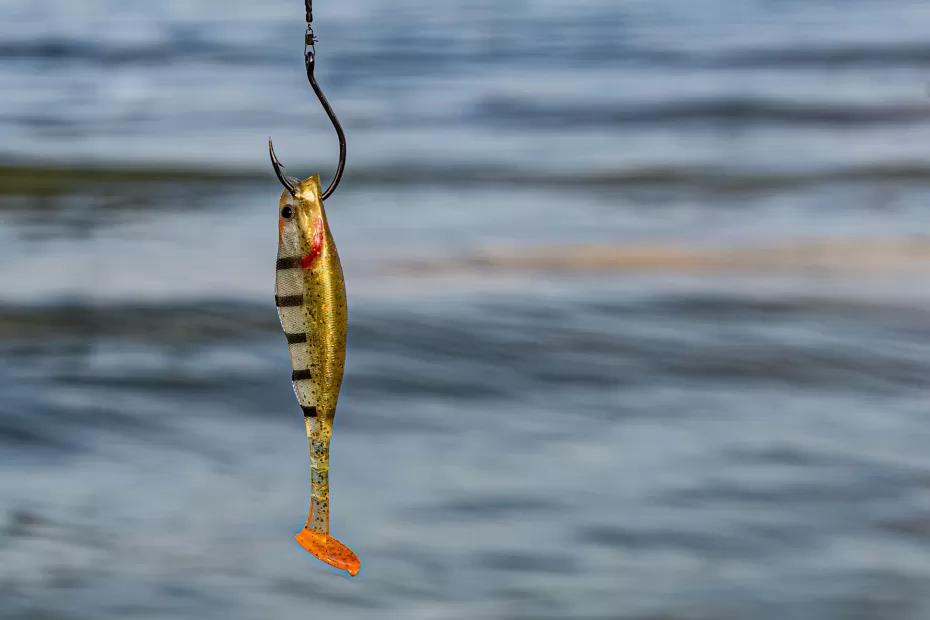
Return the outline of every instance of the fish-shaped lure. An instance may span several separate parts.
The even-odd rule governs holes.
[[[319,177],[311,176],[301,181],[285,175],[269,139],[269,154],[277,177],[284,188],[279,201],[277,274],[275,294],[279,317],[286,336],[293,368],[292,378],[293,388],[304,415],[310,458],[311,495],[308,517],[304,528],[294,537],[302,547],[319,559],[354,576],[360,570],[360,561],[351,549],[330,535],[329,453],[336,407],[344,370],[346,346],[347,314],[345,285],[341,264],[328,224],[323,204],[339,184],[345,167],[346,153],[345,135],[339,122],[314,76],[316,39],[312,27],[312,1],[305,0],[307,29],[305,36],[305,64],[308,81],[336,130],[340,148],[339,161],[334,177],[325,191],[321,191]]]
[[[347,323],[346,294],[342,268],[326,217],[318,176],[312,176],[295,184],[294,195],[288,190],[282,192],[279,203],[277,264],[275,296],[279,317],[286,336],[293,368],[292,381],[295,394],[304,414],[310,457],[311,496],[308,516],[304,529],[296,535],[296,540],[304,549],[326,563],[355,575],[359,571],[360,561],[348,547],[330,535],[329,451],[337,402],[344,371]]]

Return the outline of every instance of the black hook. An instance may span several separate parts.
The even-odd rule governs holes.
[[[343,175],[346,161],[346,141],[343,129],[336,115],[321,88],[317,82],[314,74],[315,66],[315,48],[316,38],[311,27],[312,15],[311,0],[305,0],[307,20],[308,24],[305,39],[305,62],[307,79],[333,125],[338,138],[340,151],[338,165],[332,180],[322,196],[322,200],[329,198],[339,184]],[[269,153],[277,178],[292,196],[296,196],[297,186],[297,180],[283,174],[284,167],[276,157],[271,139],[269,137]]]

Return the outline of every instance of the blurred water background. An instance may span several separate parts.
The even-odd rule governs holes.
[[[930,5],[921,1],[422,0],[316,2],[319,76],[350,136],[349,174],[327,206],[350,287],[350,352],[333,448],[334,532],[362,555],[363,573],[351,581],[301,552],[291,538],[304,521],[308,489],[304,428],[289,386],[288,358],[272,302],[278,192],[264,148],[270,134],[291,174],[331,173],[336,141],[303,76],[300,1],[4,0],[0,19],[0,618],[439,618],[709,620],[930,619],[930,211]]]

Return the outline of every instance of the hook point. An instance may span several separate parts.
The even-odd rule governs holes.
[[[283,171],[284,167],[278,159],[274,150],[272,139],[269,136],[268,145],[270,158],[276,175],[279,181],[290,194],[295,197],[297,193],[296,180],[285,175]]]

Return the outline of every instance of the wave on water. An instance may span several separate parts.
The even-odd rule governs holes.
[[[569,399],[572,389],[603,396],[618,390],[692,382],[715,386],[790,384],[823,389],[868,390],[926,388],[930,316],[925,309],[899,304],[821,296],[773,296],[705,291],[623,296],[591,291],[581,296],[543,299],[525,293],[412,305],[396,303],[357,306],[350,319],[350,371],[346,378],[347,407],[368,412],[361,418],[346,415],[344,423],[357,432],[387,432],[415,428],[454,432],[461,420],[437,416],[436,404],[471,403],[470,409],[490,401],[528,408],[539,398]],[[0,305],[0,350],[10,363],[0,370],[0,384],[7,395],[0,409],[0,445],[77,449],[101,433],[191,447],[191,423],[210,417],[226,420],[233,414],[261,421],[290,422],[294,407],[289,389],[286,349],[272,304],[253,304],[204,299],[188,302]],[[604,407],[578,404],[571,416],[605,415]],[[402,420],[391,419],[402,409]]]
[[[227,184],[237,180],[242,182],[255,181],[265,177],[257,171],[219,169],[215,167],[197,166],[183,167],[176,165],[161,165],[156,162],[134,165],[122,165],[63,163],[46,162],[37,163],[19,162],[0,163],[0,194],[23,193],[42,193],[48,191],[63,193],[84,187],[105,185],[169,183],[173,184],[213,182]]]
[[[168,345],[219,343],[233,338],[241,339],[270,334],[280,326],[271,297],[266,305],[219,299],[207,299],[178,302],[146,303],[119,302],[115,303],[102,303],[62,300],[44,304],[0,304],[0,341],[7,343],[28,343],[49,337],[59,344],[92,338],[129,342]]]
[[[562,128],[607,127],[630,124],[707,123],[749,124],[756,125],[770,123],[797,125],[806,124],[821,126],[910,124],[930,120],[930,104],[879,104],[860,105],[841,102],[822,103],[764,98],[739,97],[727,98],[680,100],[672,102],[650,102],[641,104],[615,103],[608,105],[575,105],[562,103],[542,104],[536,101],[507,98],[490,98],[477,106],[477,115],[483,120],[523,126],[550,126]]]
[[[738,49],[717,50],[713,51],[648,48],[630,48],[628,58],[647,60],[658,65],[681,66],[700,68],[755,68],[774,69],[783,68],[818,69],[887,66],[915,66],[922,67],[930,65],[930,47],[922,42],[876,42],[864,40],[860,42],[835,43],[831,45],[801,44],[789,47],[781,46],[743,46]]]
[[[553,41],[548,55],[541,55],[537,39],[531,36],[514,36],[511,40],[480,45],[468,37],[460,37],[459,45],[443,45],[448,39],[437,34],[406,32],[382,38],[375,36],[338,45],[332,52],[331,62],[351,72],[407,71],[416,68],[419,72],[436,70],[438,65],[448,68],[449,63],[544,63],[548,66],[583,64],[599,67],[635,63],[659,66],[717,69],[736,68],[831,68],[889,66],[927,66],[930,62],[930,46],[918,41],[886,42],[867,41],[835,43],[830,45],[762,46],[732,46],[728,49],[681,49],[673,45],[645,45],[619,41],[607,30],[592,34],[590,39]],[[98,38],[81,38],[65,35],[31,37],[27,39],[8,38],[0,43],[0,60],[48,60],[97,64],[101,66],[199,61],[242,66],[288,62],[288,50],[280,46],[242,45],[224,38],[212,38],[180,28],[152,42],[109,41]],[[452,25],[436,31],[458,37]]]
[[[794,274],[815,273],[820,275],[873,276],[897,273],[930,274],[930,236],[895,239],[853,239],[785,242],[778,244],[758,247],[702,249],[680,245],[600,245],[594,244],[544,248],[492,248],[453,260],[399,261],[390,268],[398,273],[524,272],[567,273],[683,273],[693,274],[754,273]]]
[[[55,37],[24,40],[9,40],[0,42],[0,60],[46,60],[71,63],[85,63],[105,67],[115,65],[163,65],[167,63],[199,61],[217,64],[233,64],[240,66],[255,64],[264,65],[288,60],[286,54],[273,47],[250,46],[246,48],[234,45],[194,38],[172,39],[149,43],[107,42],[99,40],[83,40]]]
[[[602,167],[584,170],[492,166],[476,164],[469,161],[434,164],[420,162],[356,165],[346,173],[346,188],[400,185],[427,187],[491,185],[515,188],[564,188],[619,189],[629,188],[690,189],[725,192],[756,191],[764,192],[833,183],[878,183],[887,182],[930,183],[930,161],[907,160],[903,161],[878,161],[861,165],[788,169],[741,167],[725,167],[709,164],[647,164],[609,170]],[[273,177],[267,169],[222,168],[193,165],[185,168],[154,162],[130,166],[102,164],[87,166],[63,164],[0,164],[0,197],[77,193],[99,193],[109,189],[160,186],[181,188],[188,187],[243,185],[272,185]],[[0,201],[0,210],[11,207],[15,203]],[[315,169],[314,164],[300,164],[303,169]]]

